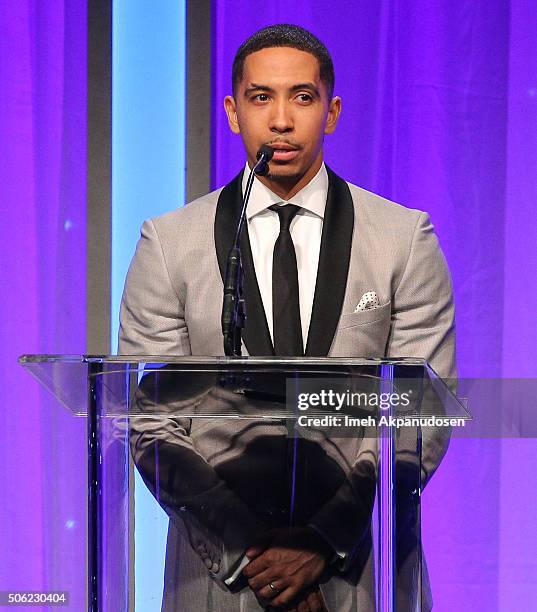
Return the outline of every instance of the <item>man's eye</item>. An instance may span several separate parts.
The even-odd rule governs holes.
[[[263,93],[259,93],[261,94],[256,94],[253,98],[255,101],[264,102],[268,101],[268,95]]]
[[[307,93],[302,93],[297,96],[298,101],[302,103],[308,103],[312,101],[313,99],[311,95]]]

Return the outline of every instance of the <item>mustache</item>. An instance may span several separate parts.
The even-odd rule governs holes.
[[[280,139],[269,142],[265,144],[270,147],[277,147],[277,145],[281,144],[285,144],[290,146],[298,150],[302,150],[302,145],[291,140],[287,139]]]

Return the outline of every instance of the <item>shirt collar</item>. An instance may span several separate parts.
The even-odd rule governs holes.
[[[326,206],[326,202],[328,189],[328,176],[324,162],[323,162],[319,170],[309,183],[296,194],[288,201],[283,201],[282,198],[273,192],[256,178],[255,176],[247,208],[246,215],[248,220],[267,209],[273,204],[288,203],[294,204],[306,210],[323,219]],[[247,162],[242,181],[242,192],[244,193],[250,170]]]

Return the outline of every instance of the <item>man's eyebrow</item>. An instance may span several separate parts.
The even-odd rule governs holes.
[[[319,91],[317,87],[314,83],[310,82],[305,82],[293,85],[290,89],[291,92],[294,92],[302,90],[307,90],[319,97]],[[266,85],[251,83],[245,90],[246,97],[255,91],[260,91],[268,93],[273,93],[276,91],[274,89]]]
[[[259,84],[251,83],[250,84],[246,89],[244,94],[247,95],[253,92],[254,91],[261,91],[270,93],[274,93],[274,89],[268,86]]]
[[[319,95],[319,91],[317,87],[314,83],[310,82],[306,82],[304,83],[300,83],[295,85],[291,87],[291,91],[308,90],[317,95]]]

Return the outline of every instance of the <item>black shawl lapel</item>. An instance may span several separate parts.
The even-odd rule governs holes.
[[[247,225],[245,222],[241,239],[241,254],[244,273],[244,284],[243,288],[246,307],[246,323],[243,332],[243,339],[249,354],[253,356],[267,356],[274,355],[273,347],[262,301],[256,277],[250,245]],[[216,251],[220,272],[224,281],[227,258],[234,240],[242,203],[242,181],[243,171],[223,188],[218,198],[214,230]]]
[[[331,346],[343,305],[346,289],[354,224],[354,208],[351,194],[347,183],[326,167],[329,180],[328,193],[322,232],[320,254],[312,312],[305,354],[309,356],[327,356]]]

